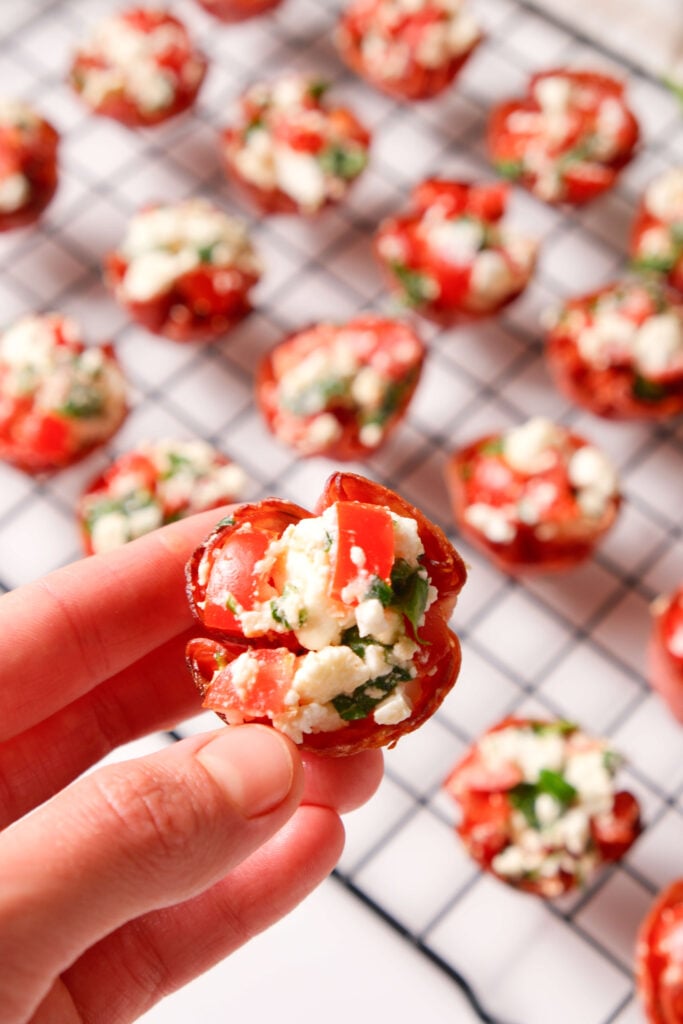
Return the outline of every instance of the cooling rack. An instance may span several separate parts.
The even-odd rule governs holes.
[[[554,210],[516,189],[511,220],[543,239],[539,270],[527,293],[498,318],[449,332],[423,326],[431,355],[408,419],[381,453],[355,468],[399,490],[451,533],[470,565],[470,579],[452,621],[465,649],[461,680],[433,720],[386,755],[386,777],[374,801],[348,818],[348,844],[336,874],[338,881],[464,991],[475,1019],[518,1024],[634,1024],[641,1019],[633,998],[632,949],[637,926],[657,890],[680,873],[683,844],[683,733],[648,689],[643,675],[649,601],[682,580],[683,441],[680,425],[609,424],[571,407],[552,389],[541,354],[539,316],[567,295],[601,286],[623,269],[629,226],[640,190],[658,171],[683,160],[683,117],[673,98],[654,78],[520,0],[472,0],[488,37],[447,96],[411,107],[383,98],[347,73],[335,55],[330,34],[340,6],[337,0],[288,0],[276,15],[237,26],[219,26],[188,0],[171,3],[213,60],[197,112],[153,131],[136,133],[88,115],[63,84],[69,54],[89,25],[117,6],[115,0],[23,0],[0,10],[0,91],[33,101],[62,131],[62,187],[39,228],[0,236],[0,307],[4,323],[27,311],[57,309],[77,315],[91,340],[112,339],[133,387],[134,410],[109,450],[55,476],[36,481],[0,465],[0,585],[5,591],[81,556],[72,506],[109,455],[150,436],[205,437],[243,465],[250,478],[249,498],[275,494],[306,504],[314,501],[333,465],[324,459],[298,461],[268,435],[253,404],[252,377],[260,356],[284,333],[319,317],[334,318],[389,308],[368,242],[379,219],[404,204],[410,186],[427,174],[491,177],[482,142],[487,110],[496,100],[521,91],[531,70],[577,61],[625,75],[630,98],[643,127],[643,148],[614,191],[578,213]],[[549,905],[516,893],[474,869],[453,835],[454,808],[441,789],[442,780],[470,741],[488,725],[510,712],[563,715],[613,739],[629,760],[623,779],[644,805],[647,830],[627,857],[579,893]],[[509,580],[454,536],[442,472],[450,450],[481,433],[506,427],[533,414],[550,415],[604,446],[620,469],[626,502],[617,527],[591,563],[559,579]],[[102,255],[120,239],[129,216],[147,200],[181,198],[205,194],[249,222],[266,267],[254,314],[227,339],[211,346],[183,346],[150,336],[127,320],[101,284]],[[219,168],[215,136],[237,94],[254,76],[293,66],[325,74],[375,132],[371,165],[346,204],[311,223],[287,217],[259,221],[229,189]],[[202,716],[178,727],[179,737],[212,723]]]

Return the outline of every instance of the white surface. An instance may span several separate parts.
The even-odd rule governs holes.
[[[683,733],[648,690],[641,673],[648,602],[661,587],[679,583],[683,569],[681,514],[683,451],[680,425],[607,424],[572,408],[553,391],[541,356],[539,314],[563,296],[607,281],[623,267],[629,227],[639,190],[661,168],[683,159],[683,119],[673,99],[653,82],[633,73],[627,79],[647,143],[614,192],[576,214],[549,209],[521,191],[514,194],[512,220],[543,239],[538,273],[528,292],[499,319],[445,332],[424,326],[430,362],[407,420],[390,444],[359,470],[395,485],[451,531],[452,527],[442,470],[449,451],[478,434],[540,414],[556,416],[605,447],[622,471],[628,502],[617,528],[591,564],[561,579],[511,583],[458,540],[472,572],[453,622],[464,638],[463,676],[436,719],[387,754],[387,778],[372,804],[351,816],[341,873],[449,965],[464,970],[479,996],[508,1024],[637,1024],[641,1015],[633,1002],[630,953],[637,923],[655,891],[682,867]],[[433,103],[397,106],[345,72],[329,44],[338,0],[288,0],[277,16],[230,28],[212,21],[188,0],[174,2],[214,61],[197,113],[156,131],[136,133],[88,116],[62,82],[70,51],[92,22],[121,3],[110,0],[23,0],[0,8],[0,90],[32,99],[62,130],[62,186],[40,228],[0,236],[0,305],[3,320],[52,305],[81,317],[89,338],[112,338],[134,385],[135,409],[111,448],[116,452],[149,435],[205,436],[245,465],[257,496],[274,493],[312,504],[333,465],[323,459],[298,462],[268,435],[252,403],[252,376],[259,358],[284,332],[318,316],[339,317],[388,306],[368,243],[379,217],[404,205],[410,186],[427,173],[490,176],[482,142],[489,104],[521,90],[531,69],[574,59],[603,66],[602,59],[515,0],[472,0],[489,34],[452,91]],[[439,787],[472,736],[512,711],[571,715],[584,727],[612,734],[631,762],[626,781],[642,799],[649,828],[623,865],[600,876],[588,890],[551,907],[514,893],[475,871],[453,836],[454,808]],[[474,1019],[448,976],[333,881],[295,915],[147,1017],[157,1024],[277,1019],[429,1021]],[[250,221],[267,269],[253,315],[227,339],[207,347],[182,346],[150,336],[130,323],[101,285],[101,258],[122,236],[129,216],[146,200],[178,198],[203,193]],[[371,166],[345,205],[310,223],[287,217],[259,221],[241,205],[220,174],[215,137],[231,102],[255,71],[293,66],[325,72],[376,131]],[[0,465],[0,582],[9,589],[80,555],[72,505],[81,489],[106,461],[102,454],[40,483]]]

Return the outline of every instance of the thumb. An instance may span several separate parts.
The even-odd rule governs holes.
[[[124,923],[148,911],[186,900],[212,885],[269,839],[295,811],[303,790],[303,771],[295,746],[273,729],[249,724],[190,739],[151,756],[101,769],[81,780],[0,836],[0,1006],[13,1009],[8,1019],[25,1019],[47,991],[53,979],[89,946]]]

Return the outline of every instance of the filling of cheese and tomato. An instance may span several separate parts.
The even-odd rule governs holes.
[[[23,171],[24,160],[41,121],[34,111],[24,103],[12,99],[0,98],[0,213],[13,213],[27,204],[31,197],[32,188],[30,179]]]
[[[128,263],[120,287],[121,298],[136,303],[146,303],[170,290],[180,277],[200,267],[214,274],[214,287],[220,292],[223,278],[225,293],[234,289],[234,270],[256,275],[260,274],[260,264],[243,224],[227,215],[204,199],[194,198],[171,205],[154,207],[138,213],[131,221],[118,253]]]
[[[373,78],[391,80],[401,79],[408,73],[412,62],[427,70],[441,69],[471,49],[481,36],[477,22],[465,8],[463,0],[376,0],[369,2],[362,0],[351,8],[347,16],[356,19],[363,30],[360,48],[364,64]]]
[[[217,675],[228,670],[231,691],[225,703],[211,703],[233,724],[242,722],[258,691],[268,687],[277,694],[263,710],[277,728],[299,743],[305,733],[335,731],[351,721],[372,716],[377,724],[394,724],[409,718],[412,712],[411,683],[417,672],[413,659],[419,648],[419,633],[426,612],[437,595],[421,562],[424,552],[416,521],[377,506],[344,501],[330,506],[318,517],[307,518],[287,527],[282,536],[268,544],[253,570],[259,584],[248,581],[241,592],[221,591],[220,574],[213,586],[208,553],[199,567],[199,579],[207,584],[206,626],[213,624],[208,601],[228,607],[246,638],[257,638],[276,633],[293,635],[301,653],[280,649],[248,649],[227,666],[217,666]],[[253,535],[249,522],[237,530],[230,543],[249,543]]]
[[[591,165],[607,164],[620,154],[623,134],[629,122],[628,112],[622,99],[587,81],[582,82],[560,74],[539,78],[533,85],[532,97],[538,105],[538,110],[514,110],[508,115],[505,125],[506,131],[529,137],[518,164],[500,164],[497,168],[508,177],[515,178],[529,172],[535,177],[534,190],[542,199],[552,201],[562,198],[564,190],[564,177],[567,172],[585,171],[589,175]]]
[[[476,765],[479,779],[485,784],[490,776],[493,791],[499,788],[496,780],[507,777],[505,793],[512,810],[508,825],[509,843],[492,859],[491,866],[495,873],[509,880],[551,879],[561,871],[582,882],[600,861],[592,835],[592,822],[596,819],[608,819],[613,809],[615,793],[614,778],[621,759],[605,740],[589,737],[569,723],[560,721],[508,727],[488,733],[478,741]]]
[[[187,31],[177,20],[156,11],[131,10],[108,18],[96,27],[90,39],[78,52],[73,72],[74,85],[90,107],[97,108],[111,96],[120,94],[130,101],[144,114],[154,114],[172,108],[179,92],[197,88],[205,72],[205,60],[192,46]]]
[[[450,217],[438,203],[428,209],[415,229],[415,238],[411,241],[400,228],[380,235],[378,242],[379,255],[387,262],[400,285],[406,301],[415,307],[448,299],[441,280],[449,280],[442,270],[444,264],[455,271],[459,269],[469,272],[464,294],[459,300],[470,310],[481,311],[497,307],[525,286],[533,270],[537,251],[536,242],[502,226],[469,213]]]
[[[613,366],[629,366],[634,374],[633,392],[638,398],[653,399],[664,394],[666,385],[683,379],[683,313],[681,308],[673,306],[654,288],[635,283],[615,286],[598,295],[588,308],[567,307],[561,311],[552,325],[556,331],[573,335],[579,355],[585,363],[600,370]]]
[[[616,472],[605,455],[593,445],[572,443],[565,429],[539,416],[486,442],[479,449],[471,464],[466,467],[465,485],[471,498],[463,513],[466,522],[493,543],[512,544],[521,525],[533,527],[539,539],[552,539],[569,521],[600,521],[618,494],[618,482]]]
[[[329,334],[323,325],[313,330],[320,335],[320,343],[293,366],[287,357],[288,367],[278,375],[278,353],[274,353],[274,366],[277,377],[277,400],[284,416],[276,423],[279,436],[296,444],[303,450],[317,451],[338,440],[343,435],[344,427],[334,410],[352,411],[358,426],[358,440],[367,449],[376,448],[383,440],[388,422],[400,404],[407,388],[412,385],[421,354],[419,345],[406,330],[393,346],[378,347],[375,334],[371,331],[332,330]],[[306,345],[306,336],[299,336],[298,341]]]
[[[669,169],[649,184],[645,192],[643,202],[644,213],[660,223],[651,224],[639,235],[633,258],[639,267],[666,272],[670,271],[683,257],[683,167]]]
[[[118,547],[161,526],[197,512],[239,499],[246,484],[246,476],[240,467],[227,461],[207,442],[200,440],[189,441],[159,440],[140,445],[135,450],[120,457],[106,473],[102,485],[82,498],[79,511],[94,552],[99,553]]]
[[[282,192],[306,212],[318,211],[328,200],[337,201],[344,196],[350,184],[366,166],[368,145],[349,129],[349,118],[340,111],[326,111],[324,104],[325,82],[302,75],[289,75],[269,84],[261,83],[252,86],[242,99],[239,124],[229,134],[228,157],[241,177],[260,190]]]
[[[4,418],[9,410],[29,404],[32,416],[55,415],[70,423],[71,447],[82,448],[109,436],[113,425],[117,425],[126,403],[124,378],[118,365],[103,348],[96,346],[83,347],[76,323],[57,314],[47,314],[42,316],[26,316],[11,326],[0,336],[0,419]]]

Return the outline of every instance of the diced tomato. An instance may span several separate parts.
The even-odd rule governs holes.
[[[197,316],[203,318],[208,318],[213,315],[225,313],[230,304],[230,295],[231,291],[238,295],[238,288],[221,291],[216,287],[217,277],[220,272],[217,268],[198,267],[197,269],[187,272],[178,279],[176,286],[177,292]],[[224,272],[226,276],[230,275],[231,271],[227,268]]]
[[[32,446],[37,454],[46,458],[58,460],[63,457],[69,446],[70,429],[67,421],[62,417],[48,414],[40,418],[35,424],[35,428],[32,432]]]
[[[369,577],[378,577],[386,582],[390,580],[394,557],[394,535],[392,518],[386,509],[370,504],[344,502],[337,505],[338,529],[338,541],[331,585],[331,594],[339,599],[344,588],[358,577],[360,570]],[[363,557],[361,566],[354,560],[354,549],[362,551]]]
[[[296,656],[285,648],[269,649],[265,648],[255,649],[251,648],[241,656],[248,658],[247,670],[239,674],[239,683],[235,685],[235,661],[220,669],[206,690],[204,696],[204,706],[216,710],[220,710],[228,715],[237,712],[240,718],[260,718],[286,711],[285,697],[291,687],[296,665]]]
[[[599,848],[602,857],[606,860],[618,860],[629,848],[640,831],[640,810],[638,802],[630,792],[622,791],[615,795],[612,811],[608,814],[595,817],[591,822],[591,831],[595,842]]]
[[[274,126],[273,135],[283,144],[298,152],[317,154],[324,146],[324,139],[319,131],[309,129],[304,124],[298,123],[294,120],[288,121],[282,119]]]
[[[616,178],[616,171],[612,168],[593,163],[578,162],[568,166],[563,175],[567,192],[567,201],[574,203],[582,203],[587,202],[611,187]]]
[[[229,535],[220,547],[213,552],[206,592],[206,605],[203,618],[206,626],[217,629],[232,630],[239,628],[239,623],[234,614],[226,605],[226,599],[229,594],[245,611],[253,608],[257,595],[259,578],[255,571],[256,565],[264,556],[272,538],[265,533],[253,529]]]

